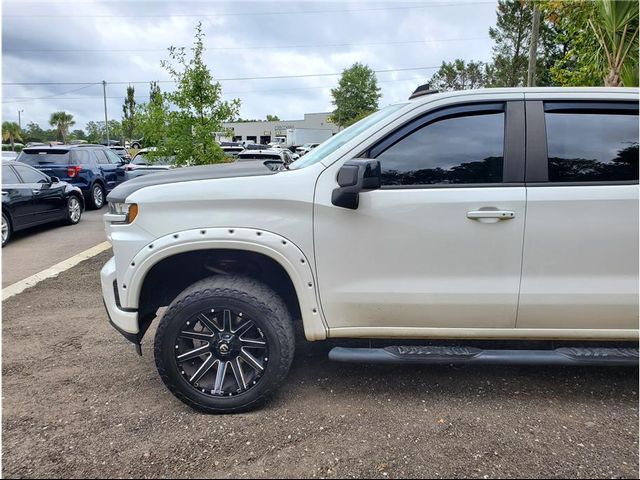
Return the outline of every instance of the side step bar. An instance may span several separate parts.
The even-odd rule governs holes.
[[[329,360],[340,362],[401,365],[406,364],[434,364],[513,365],[605,366],[637,366],[639,362],[639,350],[634,348],[559,348],[552,350],[503,350],[499,349],[487,350],[476,348],[436,346],[392,346],[384,348],[356,348],[334,347],[329,354]]]

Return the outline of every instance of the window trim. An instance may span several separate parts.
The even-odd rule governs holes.
[[[527,187],[546,186],[568,187],[575,186],[637,185],[639,180],[618,180],[604,181],[600,180],[573,182],[550,182],[548,176],[548,150],[545,113],[580,113],[593,112],[604,113],[608,112],[621,115],[632,115],[639,110],[637,102],[627,101],[582,101],[528,100],[526,104],[526,170],[525,183]]]
[[[22,178],[14,167],[15,166],[8,164],[10,165],[3,165],[3,169],[5,167],[12,171],[18,181],[18,183],[6,183],[6,185],[24,185],[25,182],[24,182]],[[3,185],[5,179],[3,174]]]
[[[417,130],[437,121],[464,116],[470,113],[477,115],[504,112],[503,176],[503,183],[467,183],[445,184],[399,185],[382,185],[381,190],[410,189],[474,188],[484,187],[488,188],[524,186],[524,176],[525,166],[524,162],[525,142],[525,110],[524,101],[518,100],[508,100],[506,101],[495,101],[479,102],[457,105],[450,105],[428,112],[410,120],[371,146],[367,147],[359,156],[365,158],[375,158],[388,149]]]

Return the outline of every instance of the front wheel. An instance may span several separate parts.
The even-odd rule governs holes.
[[[164,383],[177,398],[194,408],[207,413],[235,413],[251,410],[263,404],[285,379],[293,359],[295,344],[293,327],[289,313],[282,299],[267,286],[251,278],[221,275],[202,280],[187,288],[171,303],[160,322],[156,333],[154,351],[157,368]]]

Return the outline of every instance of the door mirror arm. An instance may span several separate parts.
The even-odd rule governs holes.
[[[353,209],[357,209],[359,204],[359,192],[381,188],[381,170],[379,161],[374,159],[362,159],[350,160],[344,163],[338,172],[337,179],[339,187],[333,190],[332,195],[332,204],[344,208]]]

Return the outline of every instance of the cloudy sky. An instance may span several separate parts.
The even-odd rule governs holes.
[[[426,81],[435,70],[442,62],[458,58],[487,61],[492,53],[487,29],[495,23],[496,2],[483,0],[436,0],[412,2],[209,1],[107,0],[50,1],[4,0],[3,5],[2,32],[2,120],[17,121],[18,110],[22,110],[22,126],[32,121],[47,129],[50,112],[64,110],[74,115],[77,128],[84,128],[87,121],[104,119],[102,80],[107,80],[107,105],[109,118],[121,120],[122,106],[127,84],[134,81],[137,102],[147,101],[149,80],[167,81],[169,77],[159,63],[167,57],[167,46],[191,46],[195,24],[201,20],[206,37],[206,60],[215,78],[220,79],[226,99],[240,98],[242,118],[263,118],[268,114],[276,114],[282,119],[299,119],[306,113],[332,110],[330,91],[340,77],[336,75],[319,75],[339,72],[358,60],[375,69],[383,95],[381,105],[405,99],[416,86]],[[163,90],[171,89],[171,82],[161,83]]]

